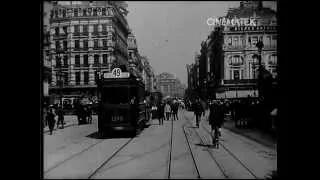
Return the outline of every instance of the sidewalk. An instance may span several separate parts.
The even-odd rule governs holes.
[[[223,128],[227,129],[235,133],[245,137],[254,141],[267,147],[275,149],[274,148],[276,147],[277,141],[276,139],[271,136],[271,135],[256,128],[237,128],[234,126],[234,122],[229,118],[231,118],[230,115],[226,115],[225,121],[223,125]],[[208,118],[209,112],[210,111],[206,111],[206,114]]]
[[[78,116],[72,115],[65,115],[64,118],[64,128],[65,128],[76,125],[78,124],[77,117]],[[44,129],[43,127],[43,133],[45,133],[49,132],[49,128],[47,125]],[[57,130],[57,120],[55,124],[54,130]]]
[[[248,128],[237,128],[234,126],[234,122],[227,117],[223,125],[223,128],[227,129],[233,132],[241,135],[259,143],[270,148],[275,148],[278,141],[269,134],[267,134],[267,133],[255,128],[252,129]]]

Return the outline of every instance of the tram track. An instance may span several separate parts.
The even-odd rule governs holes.
[[[188,123],[185,123],[182,127],[185,137],[187,141],[188,146],[192,159],[194,163],[195,168],[197,173],[197,178],[200,179],[201,179],[201,178],[198,167],[197,165],[192,151],[189,140],[188,139],[187,134],[185,130],[185,125]]]
[[[233,153],[220,141],[219,140],[219,145],[221,145],[227,154],[228,154],[234,159],[243,167],[247,170],[246,171],[250,173],[250,175],[256,179],[260,179],[251,171],[249,167],[248,167]],[[220,170],[223,174],[225,178],[232,178],[226,172],[223,167],[214,156],[212,151],[208,150],[207,151],[211,157],[215,162],[216,163]],[[195,129],[194,131],[199,138],[201,142],[201,144],[210,146],[208,145],[210,144],[206,144],[203,139],[205,137],[202,137]],[[202,127],[206,132],[207,133],[211,136],[211,134],[209,130],[205,127],[203,123],[200,123]],[[190,125],[192,123],[189,118],[188,119],[184,113],[184,116],[186,120],[187,120]],[[210,140],[208,141],[206,137],[206,142],[210,142]]]
[[[219,143],[228,154],[229,154],[238,162],[240,162],[238,163],[242,165],[241,166],[245,168],[254,178],[258,179],[258,177],[252,172],[253,171],[248,168],[250,167],[248,167],[233,153],[220,141],[219,142]],[[202,125],[201,125],[206,132],[210,135],[211,134],[209,130],[203,125],[203,122]],[[199,137],[201,136],[197,133],[199,136]]]
[[[173,142],[173,120],[171,120],[171,130],[170,135],[169,150],[168,167],[168,171],[167,178],[170,179],[171,177],[171,170],[172,158]],[[182,126],[182,130],[186,139],[189,151],[193,161],[194,167],[197,173],[197,178],[200,179],[202,179],[201,178],[198,167],[196,163],[194,155],[191,148],[189,140],[187,134],[185,130],[185,125],[188,123],[186,123]]]
[[[99,165],[98,168],[97,168],[91,173],[90,174],[87,179],[90,179],[97,174],[98,174],[99,170],[103,167],[111,160],[124,148],[134,139],[136,138],[134,137],[132,138],[131,138],[119,148],[118,149],[117,151],[116,151],[108,158]]]
[[[172,153],[172,149],[173,133],[173,122],[171,119],[171,129],[170,133],[171,131],[169,146],[168,165],[168,171],[167,178],[170,179],[171,173],[171,163]]]
[[[99,140],[99,141],[89,146],[78,152],[74,154],[73,154],[67,158],[61,161],[60,161],[46,170],[44,173],[45,174],[49,173],[49,172],[63,164],[68,161],[82,154],[95,146],[103,142],[105,140]]]
[[[44,175],[49,173],[51,171],[57,168],[67,162],[77,157],[91,149],[105,141],[105,139],[101,140],[99,140],[99,141],[89,146],[78,152],[63,160],[57,163],[44,172]],[[110,156],[104,161],[91,173],[89,175],[87,178],[87,179],[91,179],[94,175],[98,174],[100,169],[103,167],[111,160],[124,148],[134,139],[137,137],[133,137],[128,140],[122,145]]]
[[[207,150],[207,151],[210,156],[214,161],[218,167],[219,169],[222,173],[224,177],[228,179],[229,177],[226,173],[224,169],[214,156],[210,150]],[[195,134],[196,133],[200,140],[201,144],[206,145],[206,144],[203,140],[203,139],[199,134],[198,132],[194,130]],[[190,119],[186,117],[184,113],[185,120],[186,119],[188,124],[191,124],[190,120],[188,120]]]

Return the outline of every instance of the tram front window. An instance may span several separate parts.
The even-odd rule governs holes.
[[[103,103],[116,104],[128,104],[130,100],[129,99],[128,88],[126,87],[109,87],[104,89],[103,88],[102,97],[102,101]]]

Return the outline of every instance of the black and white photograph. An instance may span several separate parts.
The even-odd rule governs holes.
[[[41,1],[41,53],[41,127],[42,137],[41,148],[42,164],[41,175],[43,179],[274,179],[278,178],[278,152],[279,126],[281,121],[280,68],[278,60],[279,16],[279,1],[257,1]]]

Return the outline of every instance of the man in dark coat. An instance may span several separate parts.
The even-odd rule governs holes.
[[[61,127],[63,130],[64,126],[64,112],[61,106],[62,105],[58,106],[57,111],[58,120],[57,123],[57,128],[59,128],[59,124],[61,124]]]
[[[175,102],[172,106],[172,107],[173,120],[178,120],[178,112],[179,106],[178,102]]]
[[[202,104],[200,103],[200,99],[197,99],[194,105],[194,113],[196,117],[196,124],[199,129],[199,122],[201,118],[202,113],[203,115],[204,110]]]
[[[48,112],[46,118],[47,116],[47,120],[50,132],[50,134],[51,136],[54,128],[55,122],[55,114],[53,110],[53,107],[51,106]]]
[[[164,109],[165,105],[162,103],[158,103],[157,106],[158,115],[159,121],[159,125],[163,125],[164,115]]]

